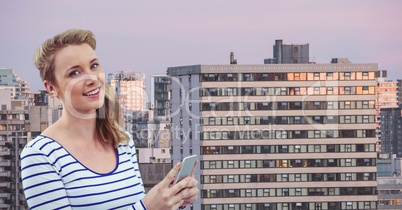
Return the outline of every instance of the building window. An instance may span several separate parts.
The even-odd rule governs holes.
[[[289,181],[288,177],[289,179],[288,174],[282,174],[282,182],[287,182]]]
[[[263,189],[263,196],[266,197],[270,196],[270,189]]]
[[[234,175],[228,175],[228,181],[229,183],[233,183],[235,180],[234,179]]]
[[[346,166],[352,166],[352,159],[346,159],[345,162],[346,162]]]
[[[215,175],[211,175],[210,178],[210,183],[216,183],[216,176]]]
[[[345,144],[345,151],[347,152],[351,152],[352,150],[352,145],[351,144],[347,144],[346,146]]]
[[[333,87],[327,87],[327,91],[326,94],[328,95],[332,95],[333,93]]]
[[[352,179],[352,173],[347,173],[345,174],[346,180],[347,181],[351,181]]]
[[[300,153],[301,151],[301,146],[299,145],[295,145],[294,148],[294,152],[296,153]]]
[[[351,73],[349,72],[344,72],[344,80],[350,80],[351,78]]]
[[[300,188],[296,188],[295,191],[296,196],[301,196],[302,194],[302,189]]]
[[[289,196],[289,189],[287,188],[283,188],[282,192],[282,196]]]
[[[301,174],[295,174],[295,181],[301,181]]]
[[[346,209],[353,209],[353,203],[351,202],[347,202],[346,205]]]

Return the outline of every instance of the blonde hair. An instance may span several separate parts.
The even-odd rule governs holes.
[[[88,44],[94,51],[96,48],[96,40],[94,35],[90,30],[71,29],[56,35],[52,38],[46,40],[34,53],[34,64],[39,70],[42,81],[46,81],[53,85],[57,85],[54,66],[55,65],[54,58],[55,53],[66,46],[75,45]],[[114,93],[114,89],[107,85],[106,84],[104,105],[97,110],[96,129],[100,139],[107,143],[111,143],[114,147],[118,146],[120,142],[128,142],[129,138],[128,134],[124,130],[124,121],[122,120],[119,103]]]

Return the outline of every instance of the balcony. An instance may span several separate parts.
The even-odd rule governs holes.
[[[4,172],[0,172],[0,177],[10,177],[11,176],[11,172],[9,171],[2,171]]]
[[[0,184],[0,188],[10,188],[11,184],[6,182],[1,182]]]
[[[2,156],[11,155],[11,151],[10,150],[6,150],[4,151],[0,151],[0,156]]]

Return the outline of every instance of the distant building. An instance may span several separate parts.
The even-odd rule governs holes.
[[[58,113],[53,112],[51,106],[35,106],[31,99],[35,97],[27,91],[29,91],[29,83],[22,81],[11,69],[0,69],[1,80],[0,93],[0,209],[27,209],[27,207],[20,178],[20,152],[28,141],[34,138],[38,135],[58,118],[53,115]],[[40,105],[44,105],[43,102],[47,101],[46,95],[42,95]]]
[[[378,153],[382,153],[381,148],[382,150],[382,140],[384,133],[382,133],[382,121],[384,120],[388,121],[389,119],[382,117],[380,113],[381,109],[388,108],[398,108],[398,87],[397,82],[386,80],[387,75],[386,70],[378,71],[378,73],[376,78],[377,82],[376,93],[376,105],[375,103],[376,111],[376,119],[377,129],[376,133],[378,140],[377,145]]]
[[[115,89],[117,96],[121,102],[125,110],[136,111],[140,111],[145,110],[145,106],[147,98],[145,87],[145,74],[132,71],[123,71],[119,72],[111,73],[108,76],[108,83]]]
[[[402,125],[401,108],[381,108],[380,111],[381,123],[380,121],[381,145],[381,153],[388,153],[389,157],[395,154],[397,158],[402,158]]]
[[[29,93],[29,83],[26,81],[22,81],[20,77],[11,69],[7,68],[0,68],[0,89],[10,89],[12,90],[11,94],[11,98],[15,98],[28,97]]]
[[[310,63],[309,60],[309,44],[283,44],[283,40],[275,40],[275,44],[273,47],[273,58],[264,59],[264,64],[306,64]]]
[[[377,64],[340,63],[340,58],[330,64],[218,65],[197,65],[173,67],[168,68],[168,75],[172,77],[171,96],[173,164],[192,154],[199,154],[199,165],[195,171],[195,175],[200,182],[200,195],[193,208],[197,210],[226,209],[248,209],[252,210],[269,209],[283,210],[308,209],[376,209],[377,205],[375,113],[375,72],[379,69]]]
[[[169,121],[170,119],[170,83],[171,85],[170,77],[165,75],[152,75],[151,78],[151,103],[153,103],[150,108],[153,108],[154,112],[154,118],[163,121]]]
[[[402,182],[401,169],[402,165],[401,158],[396,158],[396,155],[389,156],[388,153],[385,153],[380,155],[381,156],[377,159],[378,177],[377,175],[378,205],[378,209],[398,210],[402,209]]]

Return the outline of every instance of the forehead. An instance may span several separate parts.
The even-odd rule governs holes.
[[[63,71],[63,72],[74,66],[86,64],[90,63],[96,56],[95,51],[87,44],[82,44],[80,45],[69,45],[61,49],[55,53],[54,58],[55,70],[58,71]]]

